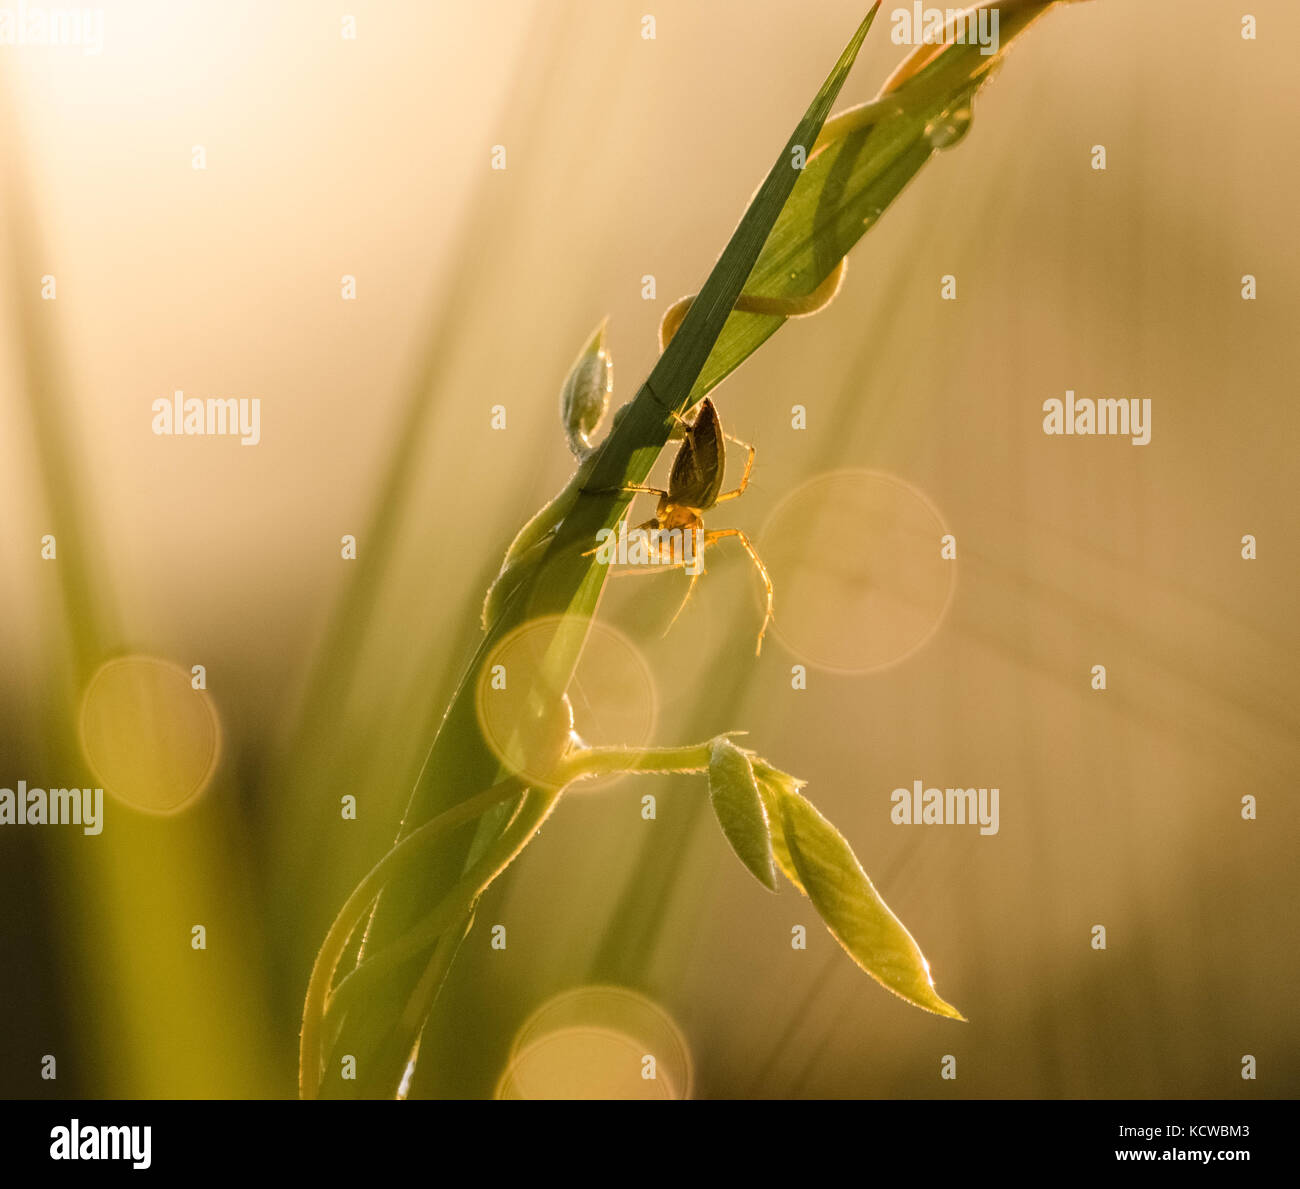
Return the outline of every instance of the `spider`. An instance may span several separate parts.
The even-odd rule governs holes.
[[[697,544],[696,565],[683,599],[668,626],[670,630],[687,603],[702,572],[704,548],[725,538],[736,538],[749,555],[760,576],[766,595],[766,608],[755,651],[759,656],[766,630],[773,617],[773,587],[770,576],[748,536],[738,527],[704,531],[703,514],[719,503],[739,497],[748,486],[756,452],[754,447],[733,437],[732,441],[747,449],[747,459],[737,488],[721,493],[725,467],[725,435],[714,403],[706,396],[692,422],[678,416],[683,439],[673,463],[667,489],[634,484],[616,490],[659,496],[655,515],[632,531],[667,533],[677,529],[683,539],[689,533]],[[686,557],[663,563],[661,568],[685,568],[691,561]]]

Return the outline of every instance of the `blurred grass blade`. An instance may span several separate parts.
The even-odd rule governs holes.
[[[770,891],[777,891],[770,825],[748,756],[727,739],[719,739],[713,746],[708,773],[710,800],[721,828],[736,855],[755,877]]]

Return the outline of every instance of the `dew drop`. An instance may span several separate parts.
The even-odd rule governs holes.
[[[926,126],[924,134],[934,148],[940,150],[949,148],[960,142],[969,130],[972,120],[971,106],[967,104],[944,112]]]

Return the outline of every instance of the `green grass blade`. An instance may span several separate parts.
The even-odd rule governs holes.
[[[533,677],[534,694],[541,700],[567,688],[602,588],[606,568],[584,555],[601,527],[614,527],[625,512],[628,495],[579,493],[580,485],[605,494],[644,480],[674,427],[672,412],[687,409],[691,391],[798,177],[793,149],[813,145],[840,91],[877,10],[878,2],[845,49],[750,205],[677,334],[630,405],[621,410],[608,437],[575,478],[557,513],[558,524],[542,557],[531,565],[527,577],[510,591],[457,692],[408,805],[402,828],[403,835],[445,808],[496,782],[500,766],[477,721],[474,695],[478,671],[509,631],[540,616],[564,616]],[[365,1004],[365,1011],[346,1018],[334,1051],[356,1055],[361,1078],[344,1088],[326,1081],[325,1092],[392,1094],[419,1030],[410,1028],[410,994],[424,968],[408,963]],[[410,925],[503,828],[514,806],[504,806],[499,812],[485,816],[474,839],[453,841],[422,875],[390,885],[377,904],[367,937],[380,947]]]
[[[924,47],[905,62],[875,101],[836,115],[824,128],[821,146],[811,155],[743,290],[746,297],[797,301],[812,295],[931,157],[944,138],[926,131],[946,114],[968,111],[974,96],[1003,61],[1013,40],[1054,4],[1054,0],[999,0],[1000,46],[998,53],[984,56],[975,44],[952,44],[938,49],[932,60],[918,68],[915,63],[936,47]],[[690,403],[695,404],[761,346],[786,321],[782,315],[734,311],[693,387]]]

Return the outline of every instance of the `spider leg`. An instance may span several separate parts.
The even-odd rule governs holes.
[[[712,530],[705,533],[704,542],[708,545],[727,537],[736,537],[746,551],[757,569],[765,589],[766,605],[764,619],[760,629],[756,649],[756,655],[761,655],[761,647],[766,630],[774,615],[773,609],[774,591],[770,577],[756,550],[743,530],[732,528],[728,529]]]
[[[662,635],[666,637],[685,608],[694,590],[701,573],[698,569],[691,577],[685,594],[681,602],[666,626]],[[678,563],[684,567],[686,563]]]
[[[657,517],[656,516],[629,530],[629,539],[632,534],[649,530],[654,530],[659,528],[659,521]],[[584,552],[581,556],[585,557],[594,555],[607,546],[608,542],[604,544],[598,545],[590,550]]]
[[[665,562],[663,563],[629,565],[615,569],[611,567],[610,579],[614,579],[645,575],[659,574],[671,570],[684,568],[685,562]]]
[[[638,493],[651,494],[659,496],[666,496],[667,492],[660,488],[643,485],[629,485],[620,487],[600,489],[582,488],[584,494],[595,495],[631,493]]]
[[[690,578],[685,595],[664,631],[663,635],[667,636],[686,606],[700,577],[704,573],[703,558],[706,537],[699,525],[685,530],[698,535],[694,537],[696,544],[696,553],[694,561],[696,567]],[[684,568],[690,563],[684,559],[676,564]]]
[[[676,559],[667,561],[653,561],[649,564],[636,564],[617,570],[617,576],[628,576],[632,574],[649,574],[678,569],[686,570],[694,565],[686,593],[663,633],[665,637],[676,622],[694,590],[696,583],[703,572],[703,556],[705,535],[699,522],[682,529],[683,534],[691,533],[694,556],[686,556],[684,547],[681,556],[677,556],[677,549],[668,550],[668,555]],[[629,535],[640,531],[661,532],[665,531],[656,516],[629,531]],[[654,547],[660,551],[667,550],[661,539]],[[587,556],[598,551],[598,547],[583,555]],[[663,551],[655,555],[663,557]]]
[[[747,457],[739,484],[735,489],[718,495],[715,500],[715,504],[738,497],[745,491],[749,483],[756,453],[754,446],[737,438],[732,438],[727,434],[728,439],[746,448],[747,452]]]
[[[635,574],[657,574],[669,570],[685,568],[689,563],[686,559],[676,560],[630,563],[627,568],[616,571],[613,576],[627,576]],[[654,535],[663,533],[662,524],[656,516],[628,531],[630,537],[637,532],[650,531],[656,558],[663,556],[664,548],[663,540]],[[673,556],[673,551],[669,550],[669,556]]]
[[[670,410],[669,414],[673,422],[673,426],[670,432],[669,441],[681,441],[686,435],[686,431],[693,427],[694,422],[683,415],[678,413],[674,410]]]

